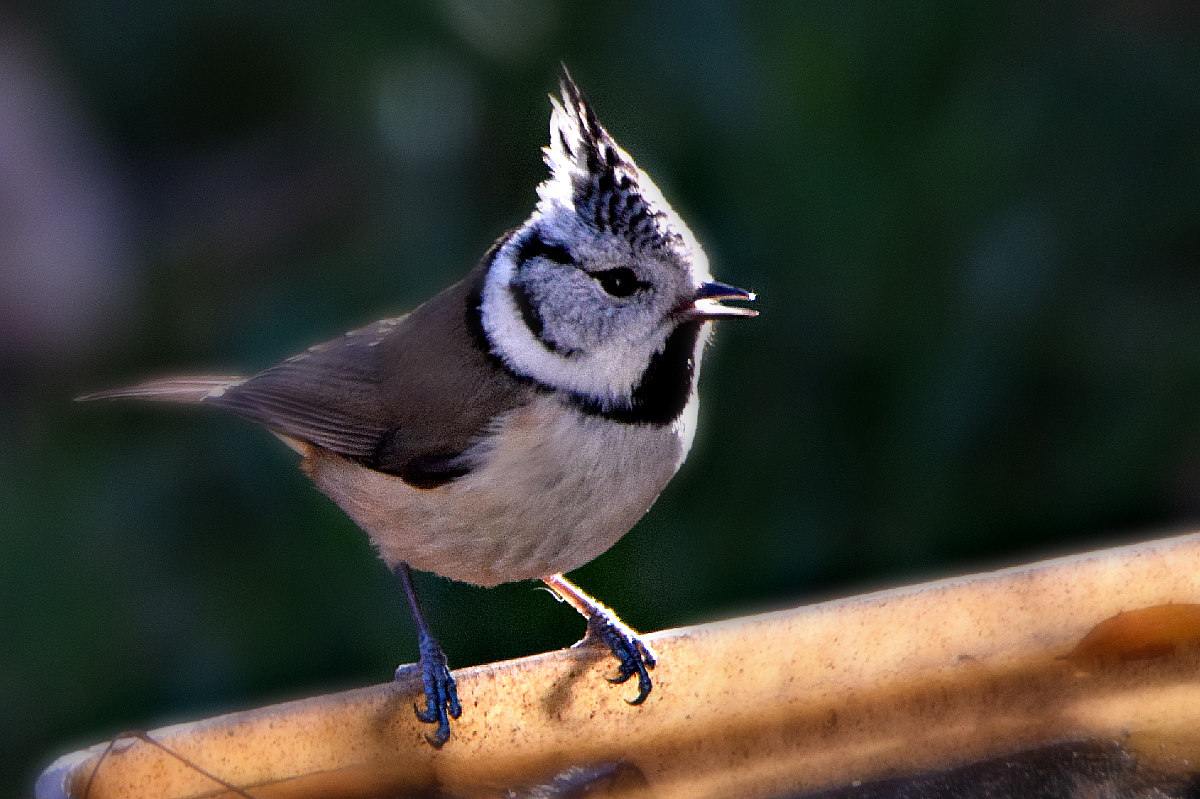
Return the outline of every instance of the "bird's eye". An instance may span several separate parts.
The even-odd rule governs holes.
[[[639,289],[647,288],[648,284],[637,279],[636,275],[632,269],[622,267],[591,273],[592,277],[598,281],[606,292],[615,297],[626,297],[630,296]]]

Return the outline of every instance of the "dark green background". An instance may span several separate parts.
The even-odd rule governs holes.
[[[706,364],[701,429],[692,458],[643,523],[576,578],[641,630],[654,630],[1154,536],[1193,523],[1200,511],[1200,31],[1193,2],[992,3],[554,3],[549,0],[355,4],[53,0],[0,10],[0,174],[0,794],[28,793],[34,774],[61,752],[134,729],[385,679],[416,650],[402,597],[358,530],[308,484],[283,445],[244,422],[193,409],[71,404],[76,393],[176,371],[251,371],[358,324],[407,309],[466,272],[494,238],[531,211],[559,59],[566,62],[619,142],[648,170],[707,247],[717,277],[760,292],[760,319],[724,326]],[[421,575],[419,584],[452,663],[461,666],[569,645],[583,633],[582,620],[528,583],[484,591]]]

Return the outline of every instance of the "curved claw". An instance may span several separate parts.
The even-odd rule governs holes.
[[[461,717],[462,709],[457,693],[456,683],[449,669],[445,655],[440,646],[432,637],[422,636],[419,643],[420,653],[420,666],[426,701],[426,707],[422,710],[414,703],[414,710],[419,722],[438,725],[433,735],[425,735],[427,741],[436,748],[441,748],[450,737],[450,720]]]
[[[588,637],[605,645],[620,662],[617,676],[609,679],[610,683],[621,684],[626,682],[636,674],[638,678],[638,694],[633,700],[625,700],[632,705],[641,705],[651,692],[653,684],[647,669],[653,669],[657,663],[657,658],[651,649],[629,628],[612,618],[607,618],[597,615],[588,619]]]

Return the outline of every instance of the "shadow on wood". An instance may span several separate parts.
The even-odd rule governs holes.
[[[614,662],[599,650],[573,649],[456,671],[464,711],[444,749],[431,749],[412,709],[422,692],[415,669],[410,679],[167,727],[150,733],[163,747],[255,797],[518,796],[743,797],[961,795],[966,784],[977,795],[1021,795],[1021,785],[998,776],[1039,774],[1031,784],[1051,786],[1048,770],[1070,785],[1109,787],[1109,795],[1182,795],[1196,788],[1200,748],[1200,535],[1188,535],[756,616],[648,635],[660,658],[654,691],[640,708],[625,703],[627,690],[607,684]],[[38,779],[36,797],[80,797],[94,771],[89,798],[236,796],[194,768],[141,739],[120,740],[95,768],[108,742],[60,758]]]

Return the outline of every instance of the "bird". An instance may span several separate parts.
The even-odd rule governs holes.
[[[619,662],[616,684],[638,677],[637,705],[648,697],[657,656],[630,626],[564,576],[608,550],[643,516],[685,460],[696,432],[700,364],[715,320],[754,317],[757,311],[728,301],[753,301],[756,294],[713,280],[704,250],[649,176],[601,125],[592,107],[563,65],[557,98],[551,94],[550,141],[541,151],[549,173],[538,186],[532,215],[497,240],[470,273],[406,314],[357,328],[248,377],[224,376],[170,377],[86,395],[79,400],[133,399],[209,405],[263,426],[299,454],[301,468],[364,532],[401,584],[415,621],[425,708],[413,707],[419,720],[437,727],[425,739],[440,749],[463,711],[453,675],[412,583],[413,568],[479,586],[538,579],[587,618],[584,641],[604,646]]]

